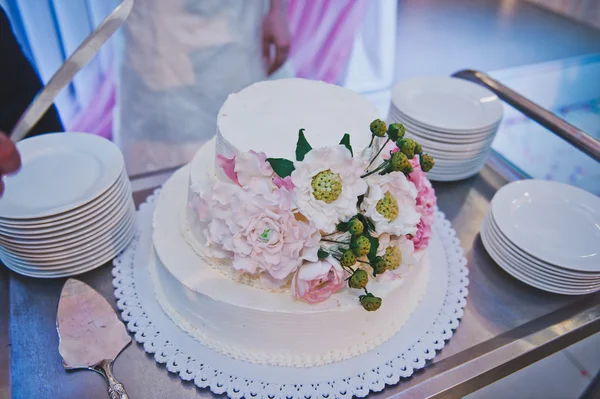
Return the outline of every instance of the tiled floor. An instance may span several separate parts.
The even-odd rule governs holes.
[[[596,53],[600,53],[600,31],[519,0],[399,0],[396,80],[425,75],[449,75],[461,69],[476,69],[488,72],[496,71],[499,77],[510,75],[506,70],[514,68]],[[469,399],[507,398],[526,399],[564,399],[577,398],[600,368],[600,333],[536,363],[468,396]],[[387,112],[386,107],[389,102],[389,93],[371,93],[367,96],[378,106],[383,114]],[[571,105],[574,101],[568,94],[586,96],[568,90],[560,96],[555,104],[558,108]],[[528,96],[536,96],[536,90],[544,87],[538,83],[530,85]],[[595,117],[587,115],[575,115],[586,120],[572,120],[571,124],[588,123],[587,119]],[[537,92],[537,96],[543,97],[545,93]]]

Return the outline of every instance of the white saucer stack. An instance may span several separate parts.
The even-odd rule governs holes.
[[[388,123],[399,122],[406,126],[406,137],[416,139],[422,146],[425,152],[433,156],[435,160],[435,166],[428,175],[431,180],[442,181],[454,181],[464,179],[478,173],[485,164],[489,153],[491,144],[502,119],[503,109],[501,102],[494,93],[476,84],[462,79],[447,77],[435,77],[433,78],[415,78],[401,82],[394,87],[392,93],[392,102],[388,119]]]
[[[487,215],[481,226],[481,239],[487,251],[499,266],[514,277],[529,285],[550,292],[568,295],[578,295],[591,293],[600,290],[600,198],[580,189],[561,183],[538,180],[524,180],[511,183],[501,188],[494,197]]]
[[[129,244],[134,234],[135,212],[130,183],[124,168],[124,160],[120,151],[112,142],[93,135],[81,133],[55,133],[36,137],[19,142],[17,146],[22,158],[22,168],[18,173],[5,179],[6,191],[0,202],[0,258],[5,265],[14,271],[27,276],[49,278],[70,276],[91,270],[111,260]]]

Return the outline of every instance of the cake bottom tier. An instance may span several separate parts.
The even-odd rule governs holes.
[[[157,299],[164,311],[175,324],[206,346],[234,358],[250,362],[283,366],[310,367],[343,360],[367,352],[392,337],[406,322],[426,291],[430,273],[429,258],[427,252],[405,278],[393,281],[371,283],[370,290],[383,299],[383,304],[377,312],[365,312],[358,300],[359,291],[347,289],[335,294],[325,302],[311,305],[295,299],[289,291],[274,292],[236,282],[208,264],[189,245],[183,236],[186,214],[189,167],[183,167],[167,182],[160,193],[154,216],[153,239],[157,257],[156,268],[151,273]]]

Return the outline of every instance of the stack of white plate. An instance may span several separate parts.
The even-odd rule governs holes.
[[[0,258],[5,265],[14,271],[27,276],[48,278],[69,276],[89,271],[110,261],[129,244],[134,234],[135,210],[132,198],[131,187],[125,171],[123,157],[119,149],[109,141],[93,135],[81,133],[59,133],[40,136],[25,140],[16,144],[22,159],[22,168],[18,173],[5,179],[6,191],[0,202]]]
[[[478,173],[485,164],[494,138],[502,118],[503,112],[502,104],[495,94],[477,84],[457,78],[443,77],[434,78],[415,78],[401,82],[395,86],[392,92],[392,102],[388,119],[388,123],[399,122],[406,126],[406,137],[413,138],[421,144],[425,152],[433,156],[435,160],[435,166],[428,176],[431,180],[444,181],[452,181],[464,179]]]
[[[492,201],[490,208],[481,228],[481,237],[485,248],[498,265],[511,275],[529,285],[550,292],[569,295],[587,294],[600,290],[600,198],[580,189],[556,182],[536,180],[525,180],[506,185],[497,192]]]

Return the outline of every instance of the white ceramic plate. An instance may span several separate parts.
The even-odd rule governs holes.
[[[496,124],[501,120],[503,113],[503,107],[497,96],[488,90],[474,83],[460,79],[448,77],[427,77],[406,80],[397,84],[392,90],[392,102],[397,109],[412,120],[417,121],[419,125],[431,127],[435,129],[461,131],[485,129]]]
[[[135,234],[135,230],[132,230],[131,236],[120,244],[120,246],[114,248],[106,253],[100,254],[93,258],[87,259],[85,263],[79,266],[75,266],[66,270],[56,271],[45,271],[41,270],[35,271],[28,270],[13,264],[5,262],[5,265],[14,271],[25,276],[41,278],[57,278],[68,277],[90,271],[103,265],[113,259],[128,246]]]
[[[132,235],[134,227],[134,222],[132,218],[123,222],[125,225],[125,229],[119,229],[119,234],[115,231],[110,239],[96,242],[89,250],[83,253],[75,255],[71,257],[52,260],[48,259],[38,259],[34,260],[14,257],[0,250],[0,258],[4,262],[8,262],[23,269],[39,270],[41,269],[64,270],[75,267],[85,265],[91,259],[111,251],[115,252],[115,248],[120,248],[123,240]]]
[[[408,137],[413,136],[417,138],[427,140],[435,144],[443,144],[450,147],[459,146],[475,146],[490,142],[495,138],[496,130],[491,131],[486,134],[476,138],[467,140],[454,140],[454,137],[450,136],[440,136],[429,133],[431,132],[416,130],[418,129],[407,128],[406,133]]]
[[[61,248],[57,251],[49,251],[31,250],[25,251],[4,247],[0,247],[0,254],[15,260],[30,261],[34,262],[39,261],[52,261],[70,259],[81,255],[91,251],[95,248],[122,236],[127,232],[133,222],[133,217],[127,217],[113,228],[108,230],[99,236],[87,241],[82,241],[72,248],[65,250]]]
[[[129,207],[125,208],[113,218],[109,220],[102,221],[92,228],[86,228],[76,233],[50,237],[51,238],[27,240],[22,238],[7,240],[1,239],[0,244],[2,247],[18,249],[26,251],[30,250],[32,251],[58,249],[66,250],[72,248],[83,241],[98,237],[102,234],[111,229],[128,216],[135,212],[132,198]]]
[[[490,207],[487,218],[488,222],[488,227],[491,233],[499,240],[498,244],[505,248],[506,251],[510,253],[515,257],[532,266],[538,269],[546,271],[550,274],[577,281],[600,281],[600,273],[586,272],[576,271],[562,268],[548,263],[531,256],[517,247],[505,236],[502,233],[497,226],[492,212]]]
[[[478,144],[486,141],[489,137],[495,136],[497,129],[489,131],[482,135],[471,138],[462,138],[455,135],[447,135],[435,134],[431,131],[428,131],[417,129],[410,127],[406,127],[407,133],[410,134],[427,139],[428,140],[446,144],[461,145]]]
[[[460,160],[453,160],[445,159],[438,157],[434,155],[435,165],[433,171],[438,172],[442,170],[448,170],[453,169],[464,170],[469,169],[478,165],[484,162],[487,158],[487,154],[483,154],[475,158]]]
[[[578,188],[557,182],[538,180],[522,180],[505,185],[497,192],[491,202],[492,210],[497,227],[515,245],[532,256],[548,263],[572,270],[600,273],[600,198]]]
[[[115,183],[123,169],[124,163],[122,154],[116,145],[105,139],[91,134],[79,133],[57,133],[38,136],[21,141],[17,145],[22,161],[22,167],[19,172],[5,178],[6,194],[0,201],[0,217],[12,219],[27,219],[44,217],[59,214],[86,204],[99,196]]]
[[[489,131],[497,129],[501,123],[502,119],[499,120],[494,124],[477,129],[461,130],[455,130],[439,128],[425,124],[417,120],[411,118],[398,109],[394,107],[394,104],[391,104],[389,115],[391,121],[404,123],[405,122],[423,129],[445,135],[451,134],[460,137],[468,138],[468,137],[480,135]]]
[[[392,110],[388,118],[389,123],[396,122],[402,123],[409,130],[413,130],[449,139],[464,140],[478,140],[489,135],[492,132],[496,131],[500,125],[501,121],[483,129],[479,130],[465,131],[445,130],[432,128],[432,127],[423,125],[418,122],[411,119],[401,113],[401,112]]]
[[[21,243],[25,244],[36,243],[42,241],[57,241],[79,236],[85,234],[91,230],[100,226],[104,223],[111,223],[112,221],[122,219],[129,211],[129,204],[131,200],[129,195],[125,195],[115,204],[109,207],[92,219],[81,221],[75,219],[73,224],[68,227],[54,231],[43,231],[38,233],[37,231],[17,232],[0,232],[0,244],[7,243]]]
[[[425,150],[435,150],[445,152],[452,152],[456,153],[469,152],[479,152],[487,150],[489,148],[495,137],[493,136],[488,137],[485,141],[474,143],[466,143],[458,144],[447,142],[434,141],[429,138],[416,135],[410,132],[408,132],[405,137],[413,138],[415,140],[420,143]]]
[[[583,295],[597,291],[600,289],[579,290],[575,290],[547,284],[531,278],[520,271],[513,268],[507,260],[503,256],[498,253],[491,243],[486,233],[485,227],[481,232],[480,236],[487,252],[500,267],[515,278],[531,286],[548,292],[566,295]]]
[[[489,147],[484,148],[480,150],[471,152],[456,152],[446,151],[434,149],[430,147],[423,146],[424,152],[432,156],[436,159],[456,160],[463,161],[471,160],[479,158],[488,153]]]
[[[491,243],[499,253],[505,257],[512,264],[510,265],[535,279],[565,287],[576,289],[581,288],[600,288],[600,278],[585,280],[573,279],[573,278],[555,273],[532,262],[529,262],[518,257],[509,249],[505,247],[501,237],[497,234],[492,225],[493,223],[489,217],[485,221],[486,225],[486,233]]]
[[[470,178],[478,174],[480,169],[475,170],[471,170],[462,174],[448,175],[439,174],[435,175],[428,174],[428,178],[432,181],[445,182],[451,182],[463,180]]]
[[[50,227],[64,223],[68,219],[72,219],[75,217],[82,217],[97,208],[98,204],[103,203],[109,198],[111,198],[118,194],[118,190],[125,184],[130,185],[128,178],[124,169],[115,183],[103,193],[99,196],[91,201],[79,207],[59,214],[47,217],[27,219],[10,219],[0,218],[0,226],[8,228],[12,228],[25,229],[30,228],[34,229]]]
[[[64,231],[74,226],[81,225],[87,222],[90,223],[106,216],[112,209],[122,207],[127,205],[127,199],[132,195],[130,187],[128,182],[121,182],[117,190],[103,200],[98,202],[96,207],[88,209],[87,211],[61,221],[52,223],[48,226],[41,226],[36,228],[31,225],[21,227],[9,226],[4,226],[0,225],[0,235],[13,236],[21,236],[25,237],[31,235],[37,235]]]

